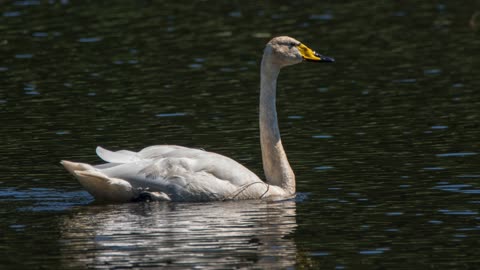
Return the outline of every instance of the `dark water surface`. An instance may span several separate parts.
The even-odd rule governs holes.
[[[149,1],[0,1],[0,143],[0,269],[63,269],[100,268],[231,269],[236,268],[287,269],[475,269],[480,263],[480,6],[477,1],[303,1],[273,1],[260,4],[234,1],[159,2]],[[337,58],[335,65],[305,64],[285,69],[280,76],[278,106],[283,142],[296,175],[299,199],[285,202],[241,202],[182,204],[143,203],[99,206],[59,164],[60,159],[97,163],[94,149],[98,144],[113,150],[125,149],[136,150],[155,144],[178,144],[210,150],[232,157],[262,176],[257,117],[260,59],[264,45],[273,35],[292,35],[319,52]]]

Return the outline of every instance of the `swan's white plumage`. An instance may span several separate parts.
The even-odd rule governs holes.
[[[107,163],[94,166],[88,164],[62,161],[62,165],[79,180],[83,187],[98,200],[123,202],[135,200],[147,194],[150,199],[172,201],[199,201],[261,199],[285,199],[295,195],[295,177],[286,157],[281,141],[278,126],[275,102],[277,76],[282,67],[299,63],[303,60],[333,62],[331,58],[321,56],[291,37],[278,37],[271,40],[267,45],[263,56],[261,70],[260,118],[260,131],[263,165],[267,181],[267,184],[243,165],[227,157],[212,152],[172,145],[163,145],[147,147],[138,152],[123,150],[113,152],[100,147],[96,149],[97,155]]]
[[[136,161],[138,161],[137,153],[131,151],[123,150],[122,150],[115,152],[110,151],[105,149],[101,147],[97,147],[96,150],[96,154],[103,160],[110,163],[128,163]]]
[[[145,148],[137,153],[120,151],[114,152],[98,147],[97,152],[101,158],[110,163],[94,166],[66,161],[61,162],[94,197],[101,200],[116,201],[128,201],[133,199],[142,192],[160,192],[166,195],[164,197],[174,201],[199,201],[262,198],[282,195],[282,191],[277,187],[272,187],[262,181],[252,172],[237,162],[227,157],[215,153],[178,146],[162,145]]]

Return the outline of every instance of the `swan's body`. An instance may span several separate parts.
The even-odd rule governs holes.
[[[241,164],[227,157],[214,153],[196,149],[170,145],[150,146],[137,153],[124,150],[112,152],[98,146],[97,155],[108,163],[94,166],[88,164],[65,161],[61,162],[67,170],[75,176],[84,187],[88,191],[98,200],[109,201],[130,201],[146,197],[151,200],[180,201],[203,201],[259,199],[283,199],[295,196],[295,176],[289,164],[281,142],[277,119],[275,102],[277,77],[282,67],[302,62],[304,60],[319,62],[333,62],[333,59],[319,55],[293,38],[287,37],[276,37],[268,43],[264,52],[261,67],[260,115],[260,133],[263,165],[266,178],[266,183]]]

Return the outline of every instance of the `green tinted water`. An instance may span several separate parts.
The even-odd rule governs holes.
[[[475,1],[405,2],[358,1],[354,3],[277,1],[260,4],[204,1],[191,3],[136,1],[128,2],[13,1],[0,3],[0,114],[1,124],[0,231],[1,269],[147,268],[213,268],[440,269],[468,269],[479,265],[480,197],[480,91],[479,75],[480,65],[480,7]],[[257,117],[260,60],[264,44],[275,35],[291,35],[321,53],[336,58],[335,65],[304,64],[282,70],[279,81],[278,111],[283,142],[297,177],[298,200],[272,204],[253,202],[228,203],[91,205],[92,198],[57,163],[62,159],[98,163],[94,147],[137,150],[153,144],[177,144],[205,149],[230,156],[262,176]]]

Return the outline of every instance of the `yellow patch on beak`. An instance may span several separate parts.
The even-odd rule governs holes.
[[[320,56],[313,51],[313,50],[309,48],[306,45],[302,44],[298,44],[297,47],[300,53],[305,60],[316,61],[320,61],[322,60]]]

